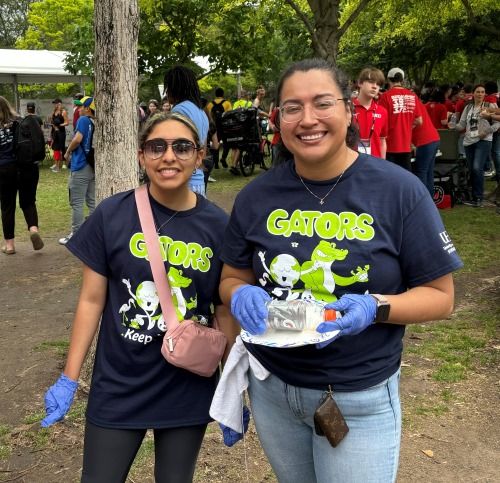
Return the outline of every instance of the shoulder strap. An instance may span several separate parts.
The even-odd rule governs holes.
[[[174,327],[173,323],[178,321],[176,312],[171,295],[170,287],[168,282],[168,278],[160,251],[160,247],[157,233],[155,229],[153,216],[148,195],[147,185],[145,184],[135,189],[135,197],[140,221],[146,244],[149,259],[155,283],[167,328],[170,329]]]

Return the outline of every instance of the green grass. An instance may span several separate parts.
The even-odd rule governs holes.
[[[61,340],[57,341],[45,341],[35,348],[40,351],[53,350],[58,355],[62,357],[66,356],[69,346],[69,340]]]
[[[40,168],[40,177],[37,192],[37,205],[39,220],[40,231],[43,237],[60,236],[67,235],[71,230],[71,209],[69,205],[69,201],[67,185],[69,174],[69,169],[54,174],[49,168],[46,161]],[[28,233],[22,211],[18,208],[16,211],[16,237],[24,240],[28,240]]]
[[[8,457],[11,453],[9,437],[10,437],[10,428],[6,425],[1,424],[0,427],[0,461],[3,459]]]

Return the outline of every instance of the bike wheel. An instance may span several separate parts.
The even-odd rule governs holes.
[[[252,175],[254,171],[254,164],[252,156],[252,153],[247,150],[242,150],[240,154],[240,158],[239,163],[240,170],[245,177]]]
[[[260,165],[261,169],[267,170],[272,166],[273,162],[273,152],[272,148],[271,143],[268,139],[263,139],[261,143],[261,152],[262,156],[261,163]]]

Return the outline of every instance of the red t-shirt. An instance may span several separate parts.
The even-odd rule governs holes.
[[[486,95],[484,98],[484,102],[488,102],[492,104],[498,104],[499,99],[498,98],[495,94],[489,94],[491,95]]]
[[[433,102],[429,102],[424,105],[425,109],[429,115],[433,125],[437,129],[442,129],[446,127],[441,123],[441,120],[447,120],[447,115],[448,111],[445,105],[439,103]]]
[[[371,153],[373,156],[382,157],[381,144],[381,138],[386,138],[388,133],[388,117],[387,110],[373,101],[373,99],[369,109],[367,109],[359,103],[358,98],[353,98],[352,101],[355,108],[355,117],[360,133],[361,139],[366,140],[370,139]]]
[[[80,109],[78,106],[74,108],[73,115],[73,121],[72,121],[74,129],[76,126],[76,124],[80,116]]]
[[[413,122],[417,118],[422,116],[423,107],[417,96],[412,92],[404,88],[395,87],[385,92],[378,103],[388,111],[388,125],[387,148],[387,153],[407,153],[411,152],[411,143]]]
[[[275,132],[272,139],[271,144],[272,145],[278,144],[281,138],[281,136],[280,132]],[[278,113],[278,109],[276,108],[275,108],[272,113],[270,120],[270,122],[274,124],[275,122],[276,117]]]
[[[411,141],[417,148],[435,141],[439,141],[440,137],[438,131],[434,126],[430,117],[426,109],[421,104],[422,120],[422,125],[415,127],[412,132],[412,136]]]
[[[447,112],[455,112],[455,106],[449,99],[445,100],[444,104],[446,108]]]

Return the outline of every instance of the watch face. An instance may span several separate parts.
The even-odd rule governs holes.
[[[389,317],[390,307],[389,303],[385,303],[385,304],[379,306],[377,313],[377,321],[379,322],[383,322],[387,321]]]
[[[376,301],[377,305],[377,311],[376,315],[375,322],[384,322],[388,320],[390,309],[390,305],[386,298],[381,295],[377,294],[371,294]]]

